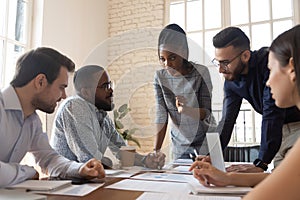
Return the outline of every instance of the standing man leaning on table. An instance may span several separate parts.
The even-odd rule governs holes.
[[[201,184],[206,185],[209,183],[218,186],[226,186],[230,185],[239,186],[256,186],[247,195],[243,197],[243,200],[270,200],[283,200],[281,199],[290,200],[299,199],[300,193],[299,187],[300,187],[299,169],[300,161],[300,140],[299,138],[295,144],[279,166],[271,174],[267,173],[244,173],[224,172],[217,169],[207,162],[202,162],[200,161],[194,162],[190,169],[193,170],[194,177],[198,179]],[[296,105],[299,110],[300,108],[300,50],[300,25],[296,25],[296,26],[279,35],[272,43],[270,47],[268,66],[270,73],[267,84],[271,89],[271,93],[279,107],[284,108]]]
[[[102,67],[95,65],[88,65],[82,67],[76,71],[73,80],[76,92],[76,95],[67,98],[60,106],[55,117],[53,131],[50,141],[51,146],[60,154],[69,159],[81,162],[85,162],[91,158],[96,158],[103,161],[102,162],[105,166],[112,167],[111,161],[103,156],[108,146],[115,156],[119,157],[118,154],[120,147],[126,145],[123,139],[117,131],[112,121],[106,111],[110,111],[114,108],[113,99],[113,94],[112,83],[107,72]],[[151,168],[161,168],[164,164],[165,160],[165,156],[162,152],[155,156],[151,154],[144,156],[137,153],[135,156],[135,165],[145,166]]]
[[[70,59],[51,48],[41,47],[26,53],[19,58],[16,65],[16,72],[14,77],[9,86],[1,91],[0,96],[0,175],[0,188],[5,187],[30,179],[38,179],[40,174],[32,167],[25,165],[21,165],[20,162],[28,151],[32,153],[37,164],[41,167],[42,171],[53,177],[59,177],[64,179],[81,177],[84,178],[103,178],[105,173],[100,161],[93,159],[89,160],[84,164],[71,161],[61,156],[50,147],[46,134],[42,132],[42,125],[39,117],[36,112],[37,109],[47,113],[53,113],[58,102],[66,97],[65,89],[68,84],[68,72],[74,71],[75,65]]]
[[[243,99],[246,99],[252,106],[256,112],[262,114],[261,141],[259,156],[252,165],[240,165],[230,166],[226,171],[255,172],[259,172],[266,171],[270,162],[274,159],[274,164],[275,168],[281,162],[300,134],[300,111],[295,107],[283,109],[276,106],[269,89],[266,84],[270,71],[267,66],[268,60],[268,48],[264,47],[256,51],[250,51],[250,41],[243,31],[235,27],[228,27],[217,34],[213,39],[213,44],[215,48],[215,57],[213,61],[225,78],[224,87],[223,115],[218,127],[222,146],[224,148],[228,145],[239,110]]]

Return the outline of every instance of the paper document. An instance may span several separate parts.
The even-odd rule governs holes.
[[[188,166],[192,165],[193,161],[192,159],[177,159],[175,160],[174,160],[172,164],[175,165],[184,165]]]
[[[34,191],[35,193],[44,194],[62,195],[73,196],[84,196],[94,191],[104,185],[104,183],[86,183],[88,184],[75,185],[71,185],[65,188],[59,190],[51,191]]]
[[[71,181],[69,180],[50,180],[52,181],[46,180],[27,180],[18,184],[13,185],[7,188],[14,189],[22,189],[30,191],[50,191],[57,190],[62,188],[67,187],[71,185]]]
[[[137,198],[137,200],[155,200],[159,199],[164,200],[175,200],[173,199],[180,200],[200,200],[198,199],[205,200],[241,200],[241,197],[227,196],[201,196],[197,195],[181,194],[175,193],[177,194],[169,193],[160,193],[148,192],[144,192],[142,195]]]
[[[192,174],[191,170],[190,172],[189,170],[190,166],[178,166],[174,168],[169,172],[184,174]]]
[[[173,193],[182,193],[187,194],[191,191],[187,183],[171,182],[154,181],[134,180],[130,179],[126,179],[108,186],[105,188],[114,189],[126,190],[139,191],[162,192]]]
[[[145,174],[140,174],[133,177],[131,178],[134,179],[145,180],[162,181],[180,182],[185,182],[183,183],[191,182],[195,182],[196,179],[191,175],[180,174],[162,173],[143,173]]]
[[[201,183],[196,184],[195,182],[190,182],[189,185],[193,194],[231,194],[240,195],[244,195],[253,189],[250,187],[238,187],[232,186],[222,187],[212,186],[206,187],[200,184]]]
[[[0,200],[45,200],[48,198],[45,196],[36,194],[32,194],[24,191],[9,189],[0,189]]]

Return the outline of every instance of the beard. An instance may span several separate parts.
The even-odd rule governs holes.
[[[112,101],[105,101],[101,100],[97,99],[99,100],[95,100],[95,106],[100,110],[108,111],[112,111],[113,110],[115,105],[114,104]]]
[[[36,109],[40,110],[46,113],[50,114],[54,112],[56,107],[56,102],[50,105],[51,104],[47,101],[45,101],[42,99],[37,97],[32,100],[32,104],[35,108]]]
[[[230,79],[230,81],[234,80],[238,80],[240,76],[245,69],[247,65],[248,64],[244,63],[240,60],[238,66],[237,64],[237,68],[232,72]]]

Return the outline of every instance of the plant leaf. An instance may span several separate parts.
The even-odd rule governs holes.
[[[119,119],[121,119],[126,116],[129,111],[129,109],[125,109],[127,110],[124,110],[124,112],[120,114]]]
[[[124,126],[119,120],[115,120],[115,125],[116,129],[120,129],[124,128]]]
[[[129,134],[134,134],[136,130],[137,131],[139,129],[136,128],[131,129],[129,130]]]
[[[128,105],[127,104],[123,104],[123,105],[119,107],[118,111],[121,113],[125,111],[126,109],[127,111]]]
[[[117,110],[115,110],[113,111],[114,119],[117,119],[119,116],[119,114]]]
[[[141,148],[139,141],[135,138],[133,137],[132,136],[130,140],[137,144],[138,147]]]

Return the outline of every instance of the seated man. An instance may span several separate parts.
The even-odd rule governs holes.
[[[112,163],[108,163],[103,160],[103,155],[108,147],[118,157],[119,148],[126,145],[122,137],[116,130],[112,120],[107,116],[107,111],[111,111],[114,107],[113,100],[113,90],[111,86],[111,82],[107,73],[102,67],[95,65],[90,65],[80,68],[75,74],[73,82],[77,95],[68,98],[60,105],[55,118],[53,130],[50,142],[51,146],[60,154],[71,160],[75,160],[80,162],[88,160],[94,157],[100,160],[110,168]],[[144,166],[151,168],[159,168],[163,166],[165,161],[165,156],[162,152],[158,154],[148,154],[146,157],[136,153],[135,161],[135,165]]]
[[[105,175],[101,162],[95,159],[91,159],[84,164],[71,161],[58,154],[50,146],[46,135],[42,130],[42,125],[39,117],[36,112],[37,109],[48,113],[53,113],[58,102],[66,97],[65,89],[68,84],[68,72],[74,71],[75,67],[74,63],[68,58],[55,50],[50,48],[41,47],[30,51],[21,56],[17,62],[15,75],[9,86],[0,92],[0,184],[0,188],[5,187],[19,183],[29,179],[38,179],[40,174],[32,167],[25,165],[21,165],[20,162],[28,151],[32,153],[37,164],[41,167],[42,171],[50,176],[57,177],[65,179],[82,177],[87,178],[95,178],[93,177],[103,178]]]

